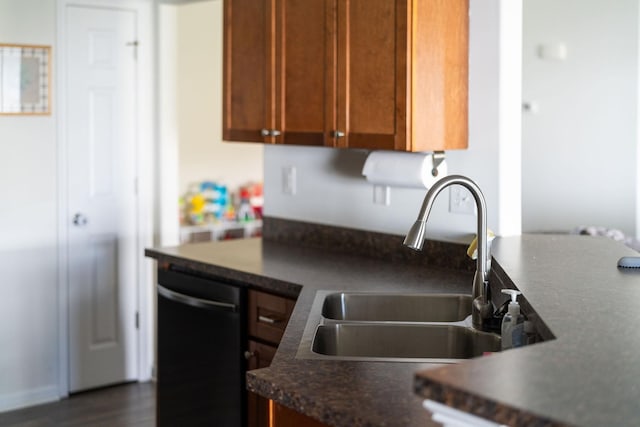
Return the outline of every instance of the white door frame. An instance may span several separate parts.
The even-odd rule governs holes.
[[[66,6],[76,6],[130,10],[136,12],[138,39],[138,60],[136,66],[136,73],[138,77],[137,97],[138,101],[136,117],[137,129],[136,165],[138,194],[137,201],[137,219],[136,260],[137,278],[136,289],[139,318],[138,361],[138,381],[151,380],[154,355],[154,306],[153,263],[144,257],[144,249],[153,245],[153,183],[155,152],[154,135],[155,123],[154,96],[156,83],[154,69],[155,48],[154,41],[154,0],[57,0],[57,48],[53,52],[56,90],[54,95],[57,120],[58,208],[58,305],[59,311],[58,332],[58,395],[65,398],[69,392],[69,341],[68,330],[69,326],[68,311],[69,302],[68,275],[68,234],[69,230],[68,211],[67,171],[68,165],[66,155],[67,146],[65,127],[67,102],[65,77],[66,69],[65,44]]]

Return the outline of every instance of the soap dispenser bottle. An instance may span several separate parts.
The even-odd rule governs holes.
[[[511,348],[523,346],[525,344],[524,317],[520,311],[520,307],[517,301],[517,296],[521,294],[519,291],[510,289],[503,289],[502,293],[510,295],[511,301],[508,306],[508,312],[504,315],[501,326],[502,346],[502,350],[506,350]]]

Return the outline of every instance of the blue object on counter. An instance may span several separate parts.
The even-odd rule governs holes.
[[[633,269],[640,269],[640,257],[623,257],[618,260],[618,265],[617,263],[618,268]]]

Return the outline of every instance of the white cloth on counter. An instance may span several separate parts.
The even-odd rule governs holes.
[[[640,240],[625,235],[621,230],[599,226],[580,226],[573,229],[570,234],[573,234],[606,237],[623,243],[627,246],[639,252],[640,252]]]
[[[432,419],[436,422],[441,424],[445,427],[508,427],[462,411],[429,399],[423,400],[423,407],[432,413]]]

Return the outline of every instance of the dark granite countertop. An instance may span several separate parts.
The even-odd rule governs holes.
[[[410,292],[470,293],[472,272],[385,260],[310,247],[294,246],[275,240],[255,239],[185,245],[173,248],[147,250],[147,255],[161,262],[170,262],[258,288],[299,298],[272,366],[249,372],[247,378],[248,389],[333,426],[418,426],[433,425],[426,410],[421,407],[422,396],[510,425],[617,425],[640,425],[640,363],[636,363],[640,340],[636,325],[640,319],[640,271],[618,271],[616,261],[622,256],[632,256],[637,253],[609,239],[580,236],[525,235],[517,237],[496,239],[493,249],[495,269],[506,273],[510,285],[518,288],[557,339],[453,365],[431,365],[422,363],[357,362],[295,359],[316,290],[376,290]]]

